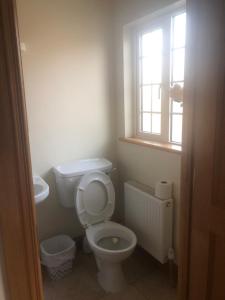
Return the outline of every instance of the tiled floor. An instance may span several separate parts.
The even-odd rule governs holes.
[[[162,266],[155,261],[145,252],[142,249],[138,248],[132,256],[128,260],[124,262],[123,268],[128,282],[126,289],[120,293],[112,294],[105,293],[99,285],[96,278],[97,269],[93,255],[88,255],[78,252],[72,273],[63,279],[54,282],[50,280],[46,274],[44,274],[44,290],[45,300],[127,300],[176,300],[176,289],[171,287],[169,283],[168,272],[167,268]]]

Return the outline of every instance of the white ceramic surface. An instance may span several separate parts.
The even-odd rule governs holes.
[[[35,175],[33,177],[34,193],[35,203],[37,204],[43,201],[48,197],[49,193],[49,188],[48,184],[39,176]]]
[[[75,196],[75,204],[80,223],[86,227],[90,225],[105,221],[110,219],[113,214],[115,206],[115,193],[113,185],[111,179],[104,173],[100,171],[94,171],[83,176],[78,186],[76,195]]]
[[[95,171],[101,171],[105,173],[109,173],[112,169],[112,163],[104,158],[94,158],[96,159],[91,159],[79,160],[68,162],[54,167],[53,170],[55,176],[57,192],[59,197],[60,204],[65,207],[70,208],[74,207],[74,194],[82,176],[90,172]]]
[[[113,185],[108,174],[112,169],[112,163],[104,159],[91,159],[87,160],[82,160],[68,163],[52,168],[55,175],[57,189],[59,194],[59,199],[62,205],[66,207],[76,206],[77,213],[80,221],[86,230],[87,239],[93,252],[94,252],[99,271],[98,276],[98,280],[103,289],[108,292],[117,292],[123,289],[126,283],[121,266],[121,262],[130,256],[135,247],[137,242],[136,235],[126,227],[116,223],[108,221],[114,212],[115,202],[115,193]],[[110,250],[103,247],[99,243],[101,238],[120,240],[126,241],[126,246],[116,250]]]
[[[63,177],[70,177],[83,175],[89,172],[98,170],[104,172],[110,171],[112,168],[112,163],[109,161],[103,158],[93,158],[95,159],[91,159],[77,160],[65,163],[54,167],[54,172]]]
[[[122,270],[121,263],[131,255],[136,245],[137,241],[136,235],[132,231],[126,227],[114,222],[108,221],[109,222],[104,222],[94,225],[89,226],[86,230],[87,239],[93,252],[94,252],[99,271],[98,274],[98,280],[103,289],[107,292],[111,292],[113,293],[121,291],[126,285],[126,281]],[[105,237],[115,237],[123,239],[127,241],[127,245],[125,248],[118,250],[111,250],[100,247],[98,243],[100,239]]]
[[[100,171],[93,171],[83,176],[77,187],[77,193],[75,197],[75,203],[78,216],[81,223],[86,229],[86,236],[91,248],[94,253],[99,271],[98,274],[98,279],[99,283],[106,292],[111,292],[113,293],[121,291],[126,285],[126,281],[121,266],[121,262],[130,256],[136,246],[137,240],[136,235],[128,228],[117,223],[109,221],[114,211],[115,203],[115,193],[114,188],[109,176]],[[123,246],[117,249],[108,247],[104,247],[101,243],[102,240],[114,241],[123,241]]]

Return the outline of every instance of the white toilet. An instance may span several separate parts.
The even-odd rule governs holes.
[[[99,283],[106,292],[118,292],[123,288],[126,282],[121,267],[121,262],[130,256],[136,245],[137,241],[135,234],[128,228],[117,223],[110,221],[112,215],[115,207],[115,194],[113,185],[109,176],[104,173],[110,171],[112,167],[111,163],[104,159],[88,160],[90,164],[88,169],[87,164],[83,175],[81,169],[82,161],[80,161],[79,170],[80,181],[76,183],[76,188],[74,198],[78,217],[81,223],[84,227],[86,231],[86,236],[91,248],[94,252],[99,271],[98,276]],[[64,177],[64,185],[62,181],[62,172],[65,176],[65,168],[59,166],[53,169],[56,176],[57,188],[60,189],[59,182],[65,189],[67,180],[67,186],[71,186],[71,176]],[[67,172],[76,171],[71,166]],[[96,167],[95,170],[90,166],[94,163]],[[69,202],[67,198],[67,208]],[[73,163],[73,166],[79,163]],[[105,170],[102,166],[105,165]],[[61,198],[61,203],[64,201]],[[61,189],[61,195],[63,194]]]

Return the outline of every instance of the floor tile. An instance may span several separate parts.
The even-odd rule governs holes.
[[[98,270],[97,267],[94,255],[92,254],[83,254],[81,251],[77,256],[75,265],[85,268],[86,271],[88,271],[89,275],[93,276],[91,277],[96,277],[97,275]]]
[[[162,271],[156,270],[153,273],[140,280],[137,281],[134,285],[141,294],[145,296],[146,299],[151,300],[176,300],[176,289],[172,287],[171,286],[169,282],[168,277]]]
[[[97,278],[92,277],[85,268],[81,268],[80,266],[75,267],[72,273],[64,278],[53,282],[47,286],[45,293],[46,300],[72,300],[76,299],[83,300],[97,300],[104,296],[105,292],[102,290],[97,281]]]
[[[157,262],[148,254],[144,250],[137,248],[131,257],[124,262],[123,268],[128,284],[126,288],[122,292],[113,294],[105,293],[98,283],[97,278],[97,267],[93,254],[89,255],[80,252],[79,251],[75,260],[72,272],[64,278],[57,281],[51,281],[45,271],[43,272],[44,298],[46,300],[126,300],[176,300],[176,290],[170,287],[167,269],[164,265],[164,267]]]
[[[150,274],[155,271],[156,265],[156,264],[152,257],[149,255],[143,250],[139,248],[137,248],[135,252],[126,260],[124,261],[122,265],[127,281],[131,284],[140,279]]]
[[[108,294],[100,300],[145,300],[144,296],[135,288],[131,286],[129,286],[123,291],[119,293],[109,294]]]

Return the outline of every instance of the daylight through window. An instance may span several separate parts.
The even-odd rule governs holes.
[[[137,109],[137,135],[160,141],[181,144],[182,140],[183,99],[184,75],[185,49],[186,12],[179,12],[179,13],[168,16],[156,22],[146,30],[139,32],[138,37],[137,62],[138,69],[137,84],[137,94],[138,98]]]

